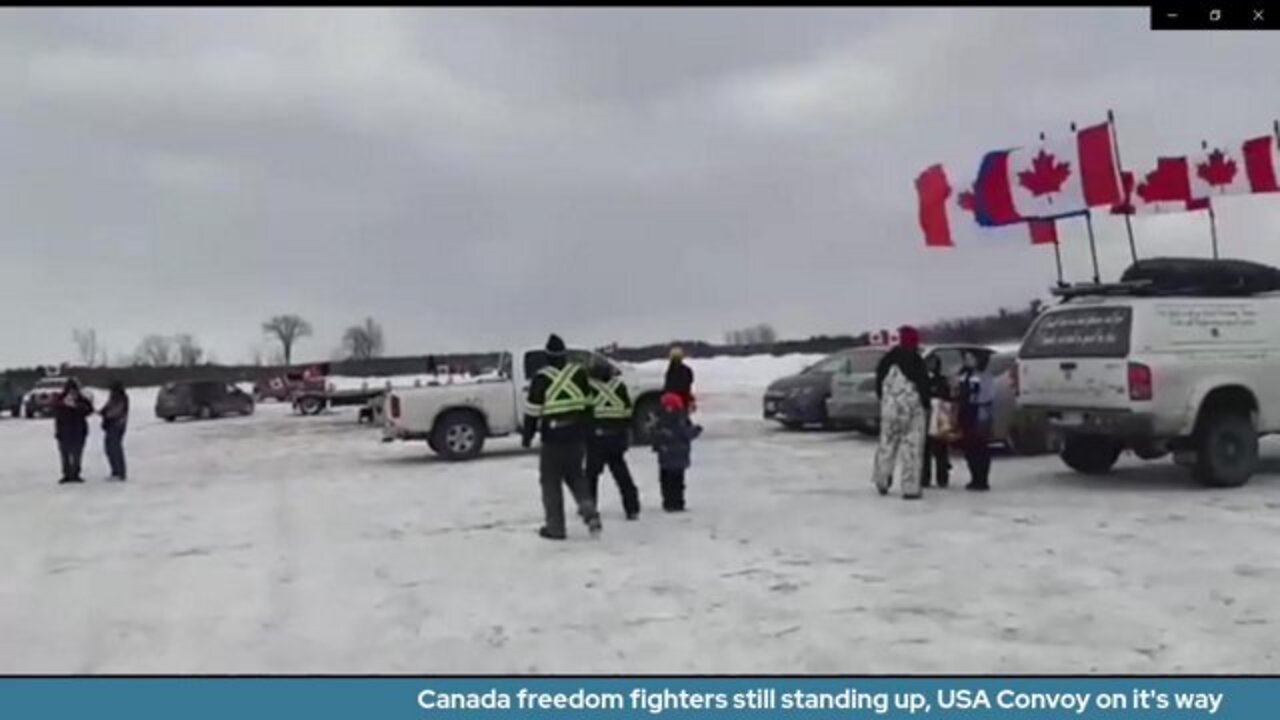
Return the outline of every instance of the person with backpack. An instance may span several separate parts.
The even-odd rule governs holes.
[[[657,453],[660,472],[660,485],[663,508],[665,512],[682,512],[686,509],[685,500],[685,487],[686,473],[691,464],[691,442],[701,435],[703,429],[690,421],[684,399],[679,393],[667,392],[661,396],[660,402],[662,409],[654,432],[653,449]]]

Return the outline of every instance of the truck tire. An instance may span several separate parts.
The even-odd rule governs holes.
[[[1204,485],[1215,487],[1238,487],[1246,484],[1256,469],[1258,462],[1258,435],[1248,415],[1228,410],[1220,410],[1210,414],[1201,421],[1195,438],[1196,460],[1192,468],[1195,478]]]
[[[325,408],[326,404],[323,398],[312,396],[304,396],[298,400],[297,406],[300,413],[304,415],[319,415]]]
[[[463,410],[449,412],[437,422],[432,436],[433,448],[445,459],[453,461],[470,460],[481,454],[485,440],[485,431],[482,421],[475,413]]]
[[[1072,469],[1085,475],[1099,475],[1108,473],[1114,466],[1124,448],[1120,442],[1106,437],[1090,435],[1068,435],[1065,439],[1060,456],[1065,464]]]
[[[634,406],[632,422],[632,443],[638,446],[650,445],[658,420],[660,411],[658,397],[654,395],[647,395],[640,398]]]

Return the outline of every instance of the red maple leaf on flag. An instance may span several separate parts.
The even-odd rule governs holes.
[[[1062,186],[1071,175],[1071,167],[1069,163],[1056,161],[1056,157],[1042,149],[1032,161],[1031,169],[1017,173],[1020,184],[1037,197],[1056,193],[1061,191]]]
[[[1215,149],[1208,157],[1208,162],[1197,164],[1197,175],[1212,187],[1226,186],[1232,183],[1237,171],[1237,167],[1235,161],[1226,157],[1220,149]]]
[[[972,190],[967,190],[959,194],[957,201],[960,208],[970,212],[976,212],[976,200]]]

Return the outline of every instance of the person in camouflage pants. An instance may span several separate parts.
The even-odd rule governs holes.
[[[902,484],[903,499],[919,499],[922,495],[920,486],[926,436],[926,409],[928,402],[928,372],[919,351],[919,334],[913,327],[905,326],[899,329],[900,343],[882,358],[877,369],[877,393],[881,401],[880,440],[876,455],[872,481],[882,496],[888,493],[896,476]]]

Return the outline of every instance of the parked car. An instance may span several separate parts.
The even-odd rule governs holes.
[[[545,351],[538,349],[525,352],[520,363],[513,362],[513,353],[502,353],[498,374],[468,382],[393,390],[385,396],[383,442],[426,440],[432,451],[449,460],[465,460],[474,458],[482,452],[486,438],[507,436],[521,432],[525,410],[525,401],[531,378],[547,364]],[[663,379],[661,375],[641,374],[628,365],[615,362],[598,353],[571,349],[568,354],[571,361],[584,365],[596,362],[608,363],[618,369],[628,387],[634,404],[633,435],[637,443],[647,443],[656,422]]]
[[[23,410],[24,397],[27,391],[25,384],[19,383],[6,375],[0,382],[0,413],[8,412],[15,418],[21,417]]]
[[[22,403],[24,416],[29,419],[51,417],[53,409],[53,402],[60,395],[69,377],[47,377],[38,380],[32,388],[25,396]],[[94,398],[92,392],[87,388],[82,387],[80,392],[92,403]]]
[[[854,364],[860,367],[869,356],[864,347],[833,353],[798,373],[775,380],[766,389],[763,400],[763,415],[766,420],[776,420],[789,429],[798,429],[808,426],[832,427],[834,423],[828,414],[827,402],[831,395],[832,377],[837,370]],[[877,361],[881,354],[873,354]]]
[[[255,407],[253,398],[235,385],[220,381],[186,381],[166,384],[157,395],[155,411],[157,417],[172,422],[181,417],[193,417],[208,419],[232,415],[251,416]]]
[[[1258,468],[1260,436],[1280,432],[1280,269],[1248,262],[1162,258],[1140,261],[1129,268],[1118,283],[1068,288],[1057,292],[1065,301],[1039,317],[1022,343],[1019,360],[1019,403],[1029,412],[1044,416],[1061,440],[1061,459],[1072,469],[1085,474],[1108,473],[1126,449],[1145,459],[1156,459],[1172,452],[1175,462],[1190,468],[1195,478],[1208,486],[1231,487],[1245,484]]]

